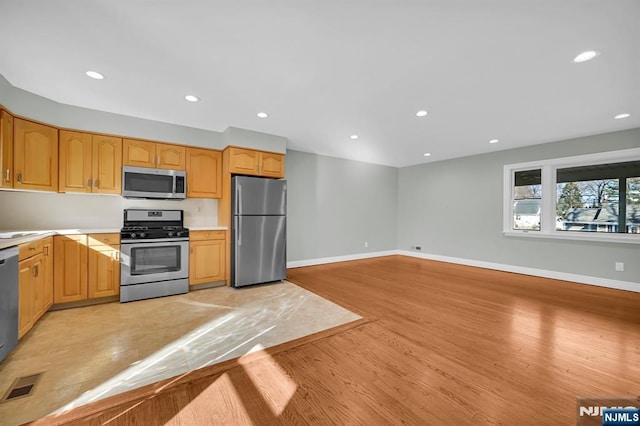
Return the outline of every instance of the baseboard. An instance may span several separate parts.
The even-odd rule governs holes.
[[[554,279],[574,282],[578,283],[629,291],[640,292],[640,283],[616,280],[555,271],[533,268],[510,265],[453,257],[414,252],[405,250],[398,250],[395,254],[418,258],[465,265],[503,271]]]
[[[390,250],[388,251],[384,251],[365,253],[361,253],[348,255],[329,257],[287,262],[287,268],[294,268],[340,262],[387,256],[399,254],[399,250]]]

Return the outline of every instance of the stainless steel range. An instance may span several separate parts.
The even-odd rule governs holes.
[[[188,281],[189,259],[189,230],[184,227],[183,210],[158,210],[126,209],[124,213],[124,226],[121,231],[121,275],[120,302],[126,302],[178,294],[187,293],[189,288]]]

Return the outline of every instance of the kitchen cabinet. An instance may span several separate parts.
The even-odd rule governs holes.
[[[186,150],[185,146],[129,139],[123,139],[123,164],[130,166],[158,168],[173,170],[186,170]]]
[[[60,236],[56,235],[54,238],[54,304],[73,302],[87,299],[87,235],[70,235]]]
[[[87,193],[120,194],[122,190],[122,138],[64,130],[60,130],[60,142],[59,180],[60,192],[80,192]]]
[[[48,308],[45,301],[46,286],[43,247],[42,240],[37,242],[26,243],[19,246],[19,270],[18,335],[20,339],[30,330],[39,318],[45,313]]]
[[[187,147],[186,150],[187,192],[187,198],[221,198],[222,194],[222,153],[219,151]]]
[[[120,283],[120,245],[119,234],[114,233],[110,234],[98,234],[59,236],[54,236],[54,302],[58,304],[119,295]]]
[[[12,188],[13,186],[12,180],[13,172],[13,124],[14,118],[10,113],[4,110],[0,110],[0,174],[0,188]]]
[[[279,178],[283,178],[285,174],[285,156],[281,154],[234,147],[228,147],[229,173],[234,174],[252,175]]]
[[[52,127],[18,118],[14,118],[13,136],[14,144],[13,148],[14,154],[13,169],[14,169],[12,181],[14,189],[19,189],[49,191],[58,191],[58,129]]]
[[[120,253],[119,234],[89,234],[88,245],[88,299],[114,296],[120,295]]]
[[[189,280],[190,286],[207,283],[225,280],[225,270],[226,266],[225,245],[226,231],[190,231]]]
[[[53,277],[54,266],[53,251],[53,237],[48,237],[43,240],[43,264],[44,286],[44,299],[45,311],[49,309],[53,304]]]

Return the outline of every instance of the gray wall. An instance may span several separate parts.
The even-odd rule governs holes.
[[[505,237],[502,233],[503,187],[503,166],[507,164],[640,147],[640,128],[624,131],[569,140],[403,168],[399,170],[398,249],[409,250],[410,246],[421,245],[423,253],[556,271],[640,283],[640,244],[585,242],[548,239]],[[613,266],[616,261],[625,262],[625,272],[616,272]]]
[[[222,149],[228,145],[234,145],[282,153],[286,151],[287,139],[279,136],[236,128],[229,128],[223,133],[116,114],[68,105],[58,103],[13,86],[0,74],[0,105],[3,105],[15,114],[60,127],[99,133],[106,133],[135,138],[140,138],[217,149]]]
[[[398,168],[382,166],[289,150],[286,159],[286,176],[288,183],[287,231],[288,235],[288,261],[292,261],[391,250],[395,250],[397,242],[397,200]],[[368,248],[363,247],[366,240]]]

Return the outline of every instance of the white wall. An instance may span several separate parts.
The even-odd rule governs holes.
[[[119,196],[76,194],[64,194],[41,192],[0,191],[0,230],[15,231],[20,230],[108,228],[120,229],[123,224],[123,210],[128,208],[161,209],[179,209],[185,211],[185,222],[187,226],[217,226],[217,200],[205,199],[189,199],[181,201],[161,200],[142,200],[126,199]]]

